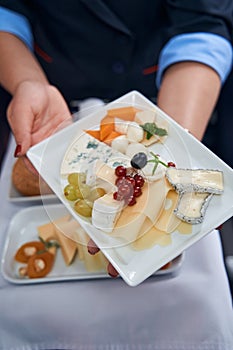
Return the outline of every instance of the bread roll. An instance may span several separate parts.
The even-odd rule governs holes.
[[[44,180],[38,175],[36,175],[29,170],[26,166],[24,162],[23,158],[18,158],[14,164],[12,171],[12,182],[17,191],[21,194],[25,196],[32,196],[49,194],[53,193],[52,191]]]

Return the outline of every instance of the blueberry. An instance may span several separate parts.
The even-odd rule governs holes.
[[[142,169],[147,163],[147,156],[144,152],[140,152],[136,154],[135,154],[131,160],[131,166],[136,169]]]

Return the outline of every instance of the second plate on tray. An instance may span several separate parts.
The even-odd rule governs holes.
[[[17,250],[22,244],[38,239],[37,227],[58,219],[68,214],[69,213],[63,204],[49,204],[45,206],[36,206],[24,209],[18,212],[12,219],[10,223],[3,252],[1,268],[4,278],[8,281],[15,284],[29,284],[66,281],[91,279],[110,278],[105,269],[100,270],[95,272],[89,271],[85,268],[85,264],[76,257],[72,264],[68,266],[65,263],[59,247],[54,265],[50,273],[46,276],[42,278],[35,278],[31,279],[27,278],[23,278],[19,276],[19,267],[25,265],[15,261],[14,257]],[[156,272],[153,276],[154,279],[169,278],[174,276],[179,272],[183,262],[184,256],[182,255],[173,260],[168,268]]]

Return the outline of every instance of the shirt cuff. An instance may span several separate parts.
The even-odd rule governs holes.
[[[31,30],[30,24],[26,17],[18,13],[0,6],[0,31],[2,31],[10,33],[15,35],[20,39],[28,46],[30,50],[33,50],[33,36]]]
[[[213,68],[219,75],[222,83],[224,83],[232,67],[232,45],[228,40],[216,34],[199,32],[201,33],[191,33],[178,35],[173,38],[165,45],[160,54],[156,83],[156,84],[159,89],[164,71],[172,64],[184,61],[194,61],[205,64]]]

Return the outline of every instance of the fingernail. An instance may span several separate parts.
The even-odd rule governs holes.
[[[90,241],[88,243],[88,250],[89,254],[94,255],[99,252],[100,249],[98,248],[92,239],[90,239]]]
[[[19,157],[19,156],[21,152],[21,148],[22,148],[20,144],[18,144],[15,149],[14,156],[15,157]]]
[[[115,269],[111,263],[109,263],[107,267],[107,271],[109,275],[113,278],[117,278],[119,274],[117,270]]]

